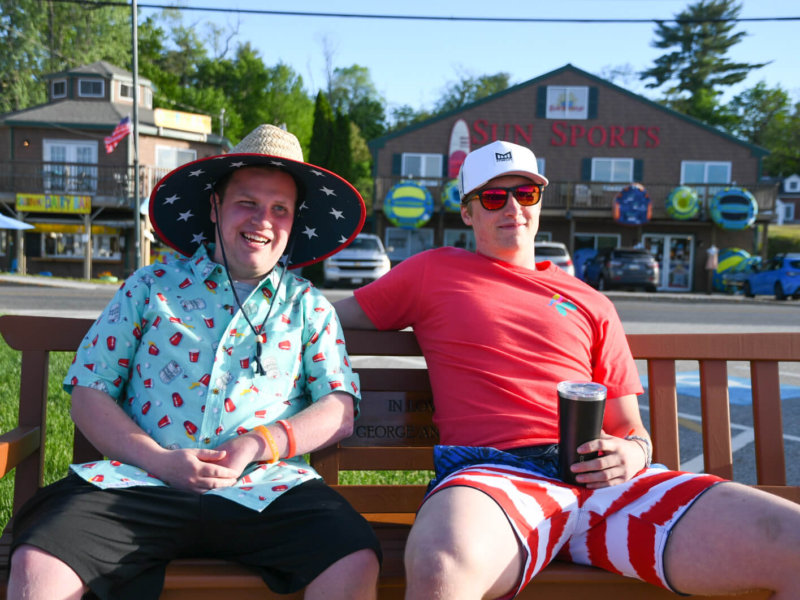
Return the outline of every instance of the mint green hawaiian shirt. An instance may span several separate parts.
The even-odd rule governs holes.
[[[239,310],[223,267],[212,261],[203,246],[190,258],[172,256],[137,271],[126,281],[84,338],[63,383],[69,393],[75,385],[98,389],[109,394],[136,423],[164,448],[213,448],[257,426],[288,418],[334,390],[352,394],[356,411],[360,397],[358,376],[351,371],[340,324],[331,304],[307,280],[287,272],[276,295],[280,266],[273,270],[242,302],[243,310]],[[300,456],[273,464],[252,463],[233,487],[208,491],[260,511],[282,493],[318,475]],[[102,488],[167,485],[140,468],[108,459],[89,463],[70,465],[75,474]],[[264,375],[255,371],[256,335],[244,317],[243,311],[260,335],[266,336],[261,357]],[[264,324],[271,302],[276,303]]]

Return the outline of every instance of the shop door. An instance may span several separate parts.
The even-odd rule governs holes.
[[[655,257],[659,264],[661,281],[658,290],[663,291],[691,291],[693,284],[693,274],[692,267],[693,263],[694,239],[693,235],[673,234],[644,234],[643,239],[644,245]]]

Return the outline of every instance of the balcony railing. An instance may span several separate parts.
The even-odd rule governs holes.
[[[110,167],[93,164],[15,161],[0,164],[0,196],[13,197],[18,194],[88,195],[93,197],[92,205],[107,206],[132,206],[134,192],[134,167]],[[148,197],[154,186],[170,169],[148,165],[139,166],[140,196]]]
[[[543,195],[543,210],[569,211],[573,214],[612,212],[615,197],[627,184],[598,182],[550,182]],[[772,183],[735,184],[745,188],[752,193],[758,204],[759,214],[770,214],[774,212],[778,189],[778,184]],[[666,203],[668,196],[680,184],[676,183],[664,184],[645,184],[645,188],[651,200],[653,219],[667,218]],[[697,191],[701,209],[701,215],[707,215],[708,204],[716,192],[729,186],[722,184],[692,184],[691,187]],[[375,210],[382,210],[385,197],[391,187],[399,182],[411,178],[385,177],[376,179]],[[425,177],[426,186],[433,196],[436,210],[442,207],[442,187],[450,180]]]

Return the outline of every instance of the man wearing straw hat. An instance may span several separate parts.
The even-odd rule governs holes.
[[[68,477],[39,491],[15,519],[8,598],[80,598],[87,590],[102,598],[158,598],[166,565],[172,558],[209,556],[238,562],[258,572],[273,591],[289,593],[306,587],[305,598],[374,598],[381,549],[369,525],[342,497],[326,486],[301,456],[350,435],[359,397],[359,381],[349,366],[339,322],[330,304],[307,280],[286,272],[288,267],[316,263],[349,243],[362,227],[365,210],[359,192],[337,175],[304,162],[299,143],[293,134],[265,124],[248,135],[230,154],[195,161],[166,175],[151,193],[150,217],[160,237],[181,254],[137,271],[128,279],[86,335],[63,384],[72,394],[72,416],[78,428],[107,459],[71,466]]]

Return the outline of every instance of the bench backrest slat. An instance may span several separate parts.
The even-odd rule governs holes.
[[[729,479],[733,479],[733,460],[731,442],[730,417],[728,393],[727,365],[724,361],[714,360],[700,360],[700,389],[703,400],[701,405],[705,472]]]
[[[647,368],[648,374],[650,407],[650,429],[653,445],[653,459],[671,469],[678,469],[680,464],[676,377],[674,360],[656,359],[650,359]]]
[[[751,382],[753,397],[756,463],[758,481],[765,485],[786,485],[786,464],[784,450],[783,436],[777,433],[784,432],[780,399],[779,363],[775,361],[752,361],[751,366]]]
[[[751,364],[755,440],[758,482],[790,498],[800,498],[800,486],[786,487],[786,468],[782,437],[782,422],[778,362],[787,361],[800,362],[800,333],[770,333],[766,334],[636,334],[627,336],[635,359],[647,361],[650,418],[655,460],[677,470],[680,466],[676,373],[677,361],[696,361],[700,364],[702,428],[706,471],[728,477],[733,476],[730,414],[727,381],[727,361],[745,361]],[[414,512],[425,486],[379,486],[341,485],[341,473],[352,470],[426,470],[432,468],[431,447],[439,438],[432,424],[433,409],[431,389],[417,343],[412,332],[346,331],[348,350],[361,379],[362,393],[361,413],[353,435],[338,446],[313,453],[312,463],[328,482],[338,486],[360,511],[391,514]],[[45,420],[48,359],[49,351],[75,351],[92,321],[53,317],[6,316],[0,317],[0,332],[11,347],[22,351],[20,425],[37,428]],[[41,483],[43,459],[41,452],[45,428],[41,426],[41,438],[25,446],[38,448],[17,467],[16,509]],[[78,431],[74,450],[75,460],[92,460],[98,454]],[[371,357],[402,357],[388,366]]]

